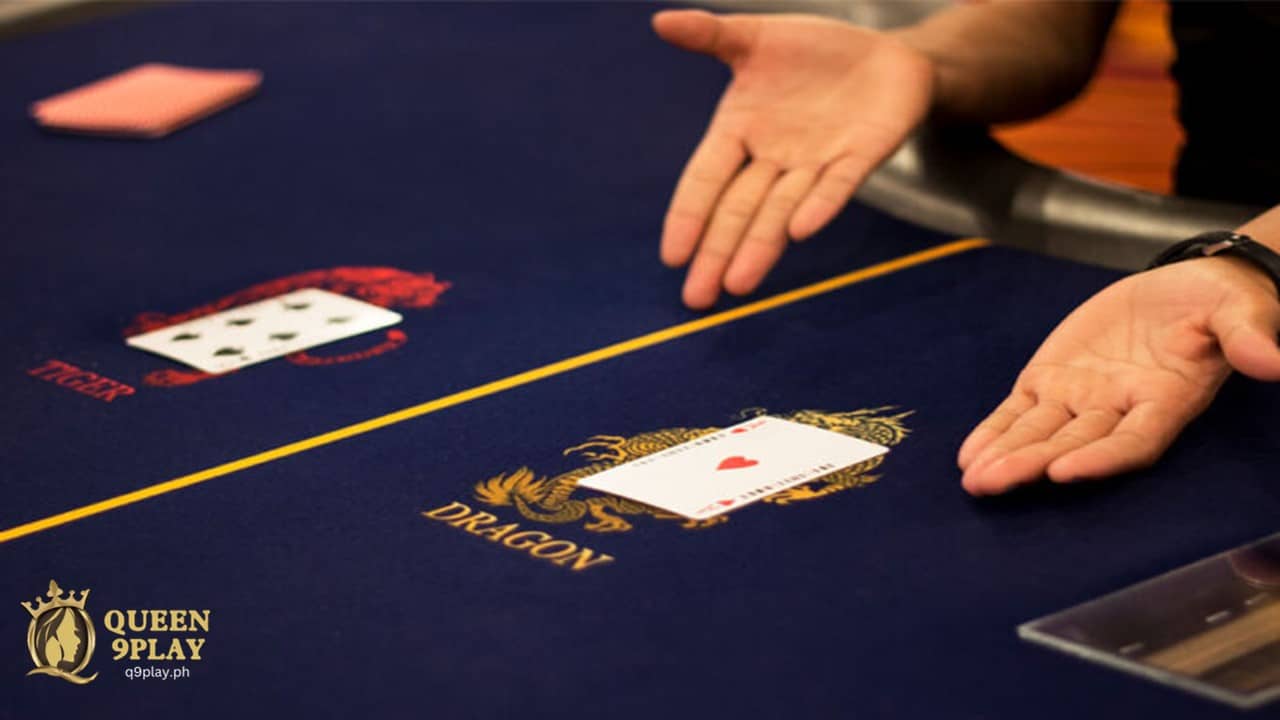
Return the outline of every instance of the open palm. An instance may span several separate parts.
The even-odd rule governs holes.
[[[1122,279],[1085,302],[1052,332],[1018,378],[1010,395],[965,441],[958,456],[965,488],[973,494],[997,493],[1044,476],[1059,482],[1107,476],[1150,465],[1165,451],[1185,425],[1206,408],[1233,368],[1260,380],[1280,380],[1280,351],[1276,344],[1280,313],[1274,286],[1260,274],[1224,258],[1185,262]]]
[[[690,159],[677,186],[664,225],[661,247],[662,261],[675,268],[691,262],[684,290],[684,302],[697,309],[711,306],[722,288],[739,295],[753,291],[785,250],[789,238],[805,239],[833,219],[869,172],[887,157],[923,119],[931,102],[932,68],[926,56],[887,36],[833,20],[797,15],[713,15],[700,11],[667,11],[656,14],[653,25],[660,36],[678,47],[719,57],[734,73],[703,138]]]

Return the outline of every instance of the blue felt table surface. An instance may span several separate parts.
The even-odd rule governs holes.
[[[945,258],[0,545],[0,591],[13,602],[0,628],[0,719],[55,713],[110,718],[181,709],[187,717],[268,716],[629,717],[1236,717],[1223,707],[1021,643],[1015,625],[1276,530],[1277,390],[1235,378],[1157,468],[1090,487],[1043,487],[978,502],[960,492],[953,454],[965,432],[995,404],[1044,335],[1078,302],[1116,277],[1111,273],[992,247]],[[1,300],[9,342],[0,347],[4,418],[1,530],[700,317],[678,304],[681,275],[657,263],[657,237],[669,192],[727,77],[721,67],[662,46],[646,25],[653,6],[634,4],[247,4],[162,6],[0,44],[0,95]],[[538,526],[509,507],[487,507],[474,496],[475,483],[526,465],[548,476],[574,467],[561,451],[593,435],[730,424],[743,408],[851,410],[892,405],[911,411],[908,439],[888,456],[876,484],[789,507],[753,506],[704,531],[642,516],[627,533],[596,533],[577,523]],[[142,377],[174,364],[125,347],[121,333],[140,312],[182,312],[276,277],[337,266],[383,266],[433,274],[452,285],[433,307],[404,310],[405,347],[362,362],[317,368],[275,362],[185,387],[148,387]],[[26,614],[15,606],[42,591],[52,576],[67,588],[92,587],[89,608],[210,607],[213,618],[204,656],[184,681],[128,681],[99,624],[98,679],[84,688],[27,673]],[[87,139],[41,132],[24,113],[28,102],[146,61],[263,70],[260,95],[158,142]],[[756,297],[763,297],[951,240],[855,206],[813,241],[793,248]],[[420,515],[456,500],[617,558],[576,574]],[[138,393],[106,404],[26,374],[52,357],[138,387]]]
[[[9,419],[0,447],[16,478],[58,477],[58,490],[40,489],[0,508],[0,526],[64,509],[70,499],[98,499],[695,318],[679,304],[680,275],[657,263],[657,239],[668,196],[725,79],[720,68],[663,46],[647,28],[648,7],[636,5],[238,4],[162,7],[0,45],[0,64],[31,71],[0,76],[0,96],[14,100],[0,120],[0,211],[5,219],[3,310],[11,341],[0,348],[6,396],[28,412]],[[148,392],[105,405],[23,376],[51,357],[135,386],[151,371],[177,365],[126,347],[121,335],[137,314],[183,312],[265,281],[313,269],[385,265],[453,283],[433,308],[405,311],[406,349],[337,371],[277,364],[198,385]],[[159,142],[100,140],[43,133],[24,113],[27,102],[108,73],[153,59],[204,67],[258,67],[266,74],[260,96]],[[815,242],[788,258],[760,292],[763,296],[934,244],[945,239],[865,212],[853,212],[831,229],[849,242]]]

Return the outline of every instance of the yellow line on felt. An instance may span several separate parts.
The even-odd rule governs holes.
[[[452,394],[193,473],[0,531],[0,544],[5,542],[125,506],[392,425],[662,343],[894,272],[987,245],[989,241],[981,239],[966,239],[940,245],[826,280],[585,353]]]

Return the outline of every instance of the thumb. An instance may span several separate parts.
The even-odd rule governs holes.
[[[1266,381],[1280,381],[1280,349],[1277,345],[1277,339],[1280,334],[1280,305],[1272,298],[1255,300],[1228,302],[1210,318],[1210,328],[1216,337],[1229,364],[1236,370],[1254,379]]]
[[[701,10],[667,10],[656,13],[652,20],[654,30],[660,37],[679,48],[716,57],[727,64],[731,64],[748,52],[754,38],[758,21],[752,18],[727,16],[723,18]]]

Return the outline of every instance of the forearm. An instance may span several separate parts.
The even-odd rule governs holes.
[[[943,121],[985,124],[1025,119],[1043,114],[1070,100],[1083,88],[1092,74],[1116,9],[1114,2],[1086,2],[1069,0],[1065,2],[1007,2],[958,5],[933,15],[917,25],[892,32],[894,36],[927,55],[934,62],[935,82],[932,114]]]
[[[1249,221],[1238,228],[1237,232],[1250,236],[1256,241],[1266,245],[1276,252],[1280,252],[1280,206],[1276,206]]]

